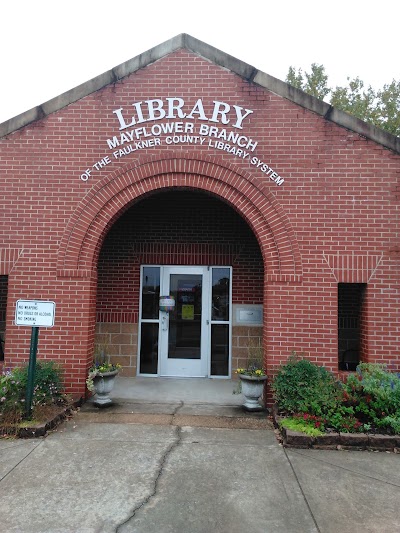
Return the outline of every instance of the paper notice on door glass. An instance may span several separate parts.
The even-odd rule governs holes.
[[[187,320],[194,320],[194,305],[189,305],[185,304],[183,305],[182,306],[182,319]]]

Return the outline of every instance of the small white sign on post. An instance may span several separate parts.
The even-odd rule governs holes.
[[[15,324],[19,326],[44,327],[50,327],[54,326],[55,308],[55,302],[49,301],[25,300],[18,300],[16,304],[15,320]]]

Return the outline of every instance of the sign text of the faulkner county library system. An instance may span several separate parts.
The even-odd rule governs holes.
[[[246,160],[264,174],[277,185],[282,185],[284,179],[265,162],[254,154],[258,142],[243,133],[243,124],[253,111],[237,105],[231,105],[225,102],[214,100],[211,113],[206,113],[202,98],[198,99],[194,105],[188,105],[182,97],[168,97],[163,100],[159,99],[147,100],[133,103],[129,110],[121,107],[113,111],[119,126],[118,133],[106,139],[107,146],[111,153],[105,156],[81,173],[80,177],[82,181],[87,181],[95,171],[99,171],[106,166],[130,154],[141,150],[165,145],[172,146],[190,144],[205,146],[210,149],[223,151],[233,156]],[[200,125],[190,121],[195,119],[202,122]],[[150,122],[155,124],[146,124]]]
[[[15,325],[42,327],[50,327],[54,326],[55,308],[55,303],[51,301],[23,300],[18,300],[16,304],[15,321]]]

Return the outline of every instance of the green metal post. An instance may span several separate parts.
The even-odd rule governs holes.
[[[32,329],[31,337],[30,352],[28,372],[28,379],[26,393],[26,417],[29,418],[31,417],[33,395],[35,375],[36,365],[36,358],[38,342],[39,327],[33,326]]]

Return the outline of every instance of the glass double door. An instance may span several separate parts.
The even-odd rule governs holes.
[[[214,376],[229,377],[230,371],[230,267],[206,267],[165,266],[161,267],[142,267],[142,294],[139,374],[156,374],[162,376],[201,377]],[[165,312],[159,305],[160,296],[163,300],[166,295],[176,303]]]

